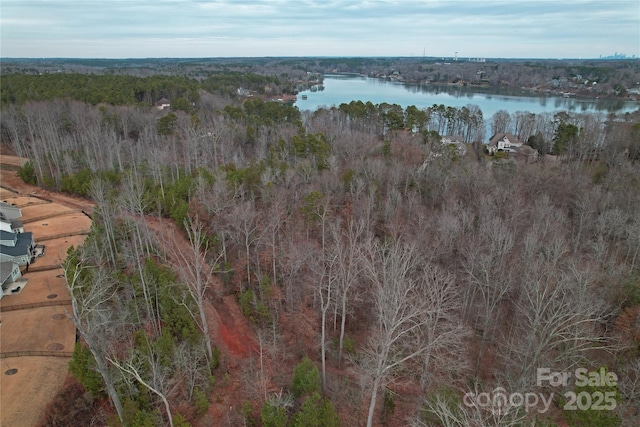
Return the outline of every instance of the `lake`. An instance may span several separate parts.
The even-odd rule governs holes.
[[[470,104],[476,105],[481,109],[485,120],[489,120],[494,113],[500,110],[505,110],[512,114],[517,111],[525,111],[537,114],[546,112],[551,113],[562,111],[581,113],[611,112],[618,113],[630,112],[640,109],[640,102],[575,98],[568,98],[553,96],[532,95],[521,91],[499,93],[484,91],[480,88],[419,84],[409,84],[359,76],[339,75],[326,74],[324,78],[323,86],[319,89],[302,91],[298,95],[295,104],[300,110],[309,110],[314,111],[321,107],[330,107],[359,100],[363,102],[398,104],[404,108],[411,105],[422,109],[437,104],[459,108]],[[308,98],[302,100],[304,94]]]

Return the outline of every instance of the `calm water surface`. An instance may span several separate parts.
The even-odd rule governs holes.
[[[479,106],[486,121],[498,110],[505,110],[512,114],[518,111],[525,111],[537,114],[546,112],[551,113],[562,111],[581,113],[621,113],[634,111],[640,109],[640,102],[613,100],[600,100],[546,96],[534,96],[516,92],[497,94],[464,87],[409,84],[387,81],[373,78],[337,75],[325,75],[323,88],[315,91],[310,90],[299,92],[295,105],[301,110],[315,110],[322,107],[330,107],[359,100],[363,102],[398,104],[405,108],[412,105],[422,109],[437,104],[459,108],[470,104]],[[302,95],[306,95],[307,99],[302,99]]]

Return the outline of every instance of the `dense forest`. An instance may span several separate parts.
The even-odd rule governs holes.
[[[95,422],[100,425],[395,426],[634,426],[640,418],[640,112],[621,115],[500,113],[484,118],[478,106],[418,108],[356,102],[304,114],[289,104],[237,97],[237,88],[284,93],[298,84],[291,77],[233,70],[200,78],[162,75],[2,74],[1,149],[31,159],[18,173],[27,182],[94,200],[93,228],[84,245],[70,251],[64,265],[79,338],[69,370],[80,385],[69,385],[43,425]],[[212,308],[230,296],[252,327],[251,353],[244,358],[231,355],[210,328]],[[493,132],[510,132],[539,152],[536,161],[501,152],[491,157],[485,150],[487,120]],[[225,401],[231,383],[241,391],[224,416],[217,418],[209,408]],[[578,368],[590,375],[616,373],[616,382],[575,381]],[[187,245],[174,247],[158,229],[167,228],[173,222]],[[440,142],[442,135],[462,134],[468,148],[464,153]],[[564,385],[540,378],[540,368],[573,375]],[[171,110],[158,110],[153,104],[162,97],[171,99]]]
[[[452,84],[490,89],[494,91],[532,91],[538,93],[565,93],[592,98],[640,99],[640,60],[592,60],[583,59],[549,60],[411,57],[326,57],[322,58],[302,57],[267,58],[129,59],[117,60],[95,59],[4,59],[2,66],[3,80],[10,75],[22,84],[39,86],[61,74],[82,74],[92,78],[89,87],[98,86],[94,79],[98,76],[120,77],[129,84],[137,78],[172,76],[190,80],[191,84],[202,84],[207,91],[235,90],[234,86],[262,90],[268,82],[278,91],[290,93],[306,88],[327,73],[347,73],[379,78],[389,78],[403,82],[417,84]],[[14,95],[16,101],[33,98],[12,94],[3,83],[3,102]],[[114,79],[97,79],[102,82],[117,81]],[[48,88],[55,92],[56,83]],[[92,99],[96,99],[99,94],[91,94]],[[174,85],[181,79],[175,79]]]

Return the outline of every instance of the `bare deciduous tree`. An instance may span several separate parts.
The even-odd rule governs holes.
[[[465,310],[468,316],[475,318],[475,322],[480,324],[482,335],[476,362],[476,376],[479,370],[485,350],[493,339],[494,329],[501,303],[509,291],[511,286],[510,270],[508,264],[509,256],[514,244],[514,237],[512,232],[505,227],[498,217],[493,217],[489,216],[482,225],[480,243],[468,248],[463,267],[468,278],[467,294],[465,298]]]
[[[539,258],[532,260],[522,283],[523,287],[520,299],[517,304],[517,315],[508,346],[509,353],[506,359],[514,362],[519,369],[519,376],[526,386],[535,379],[536,368],[543,366],[556,366],[569,369],[585,359],[587,351],[599,348],[605,348],[605,342],[598,332],[599,325],[609,313],[606,303],[592,298],[596,275],[590,269],[578,266],[573,262],[563,266],[564,273],[560,273],[547,261]]]
[[[186,388],[188,400],[192,399],[195,388],[209,381],[210,370],[201,368],[204,366],[210,366],[208,362],[211,360],[207,358],[206,346],[191,345],[182,341],[175,349],[173,355],[173,360],[176,371],[176,376],[183,379],[183,383]]]
[[[378,393],[386,378],[397,368],[427,351],[430,343],[425,338],[425,329],[431,321],[429,315],[432,308],[429,302],[429,290],[434,284],[434,270],[428,266],[424,266],[417,247],[413,245],[406,244],[398,240],[385,245],[378,242],[372,242],[368,249],[365,264],[365,273],[371,281],[374,307],[373,329],[364,350],[365,358],[364,364],[372,381],[367,421],[367,426],[372,427]]]
[[[142,378],[141,369],[136,366],[133,361],[129,361],[123,365],[114,359],[108,358],[109,361],[121,371],[132,376],[142,385],[160,398],[164,405],[170,427],[173,427],[173,418],[169,402],[166,391],[162,390],[158,385],[153,386],[153,383]],[[154,378],[153,382],[162,383],[165,378],[159,378],[160,376],[164,377],[160,364],[156,358],[150,357],[147,364],[151,368],[150,370]]]
[[[106,182],[100,177],[96,177],[91,181],[90,194],[93,200],[97,205],[96,209],[105,231],[105,237],[109,253],[110,260],[113,266],[116,266],[116,246],[115,225],[117,213],[115,205],[109,196],[109,189]]]
[[[317,297],[320,303],[321,323],[321,336],[320,340],[321,352],[322,386],[326,388],[326,331],[327,315],[332,304],[334,304],[337,282],[335,271],[340,261],[337,255],[333,254],[322,254],[313,258],[313,268],[316,274],[317,280],[315,287]]]
[[[338,350],[338,364],[341,365],[343,354],[346,323],[349,312],[349,301],[351,292],[362,272],[362,249],[365,247],[363,242],[367,233],[365,221],[349,218],[343,229],[338,222],[330,224],[330,229],[332,238],[332,242],[330,252],[335,254],[336,264],[333,271],[336,276],[336,313],[339,313],[340,321],[340,330]]]
[[[243,246],[245,254],[246,274],[247,286],[251,287],[251,264],[252,258],[251,254],[254,245],[258,239],[258,226],[256,209],[253,200],[247,200],[237,204],[232,211],[230,221],[231,227],[236,233],[233,239]]]
[[[491,129],[493,135],[500,133],[505,133],[510,130],[511,122],[511,117],[509,113],[505,110],[499,110],[492,116]]]
[[[425,285],[426,309],[424,314],[426,318],[426,324],[424,330],[425,349],[422,355],[423,371],[421,378],[421,386],[424,391],[429,383],[432,366],[445,366],[453,360],[464,358],[455,357],[455,353],[462,353],[465,348],[465,340],[469,335],[468,329],[461,321],[461,312],[462,306],[460,289],[456,284],[454,276],[435,266],[427,266],[425,270]],[[463,360],[458,360],[456,364],[461,365]]]
[[[170,242],[165,242],[165,249],[170,253],[172,265],[180,275],[188,293],[197,308],[197,313],[193,313],[188,304],[186,305],[194,320],[204,334],[208,361],[212,361],[213,355],[211,340],[206,313],[206,305],[207,301],[205,296],[211,285],[212,275],[215,267],[223,254],[218,254],[212,265],[207,258],[210,253],[202,223],[197,218],[193,220],[186,220],[184,225],[189,243],[189,252],[178,250],[173,240],[173,236]]]
[[[425,402],[425,411],[437,420],[439,425],[446,427],[465,427],[472,426],[495,427],[536,427],[538,420],[529,418],[527,413],[519,407],[515,407],[506,401],[504,405],[495,405],[496,402],[491,402],[487,405],[478,403],[472,398],[467,398],[463,404],[449,396],[438,393]],[[410,421],[410,427],[426,427],[434,424],[424,422],[419,417]],[[475,390],[476,395],[480,392]]]
[[[103,378],[109,396],[121,421],[123,420],[123,407],[115,387],[115,378],[108,365],[110,343],[108,337],[109,331],[117,328],[118,316],[111,306],[117,289],[117,284],[103,268],[91,266],[82,251],[78,250],[77,256],[68,257],[64,264],[64,272],[71,299],[72,311],[71,318],[80,336],[84,339],[96,362],[96,369]]]

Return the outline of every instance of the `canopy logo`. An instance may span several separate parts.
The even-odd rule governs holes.
[[[538,368],[536,382],[537,387],[567,387],[571,385],[580,388],[588,388],[588,390],[568,391],[558,395],[564,397],[564,410],[588,410],[611,411],[616,408],[618,378],[616,374],[603,368],[596,371],[590,371],[585,368],[579,368],[572,372],[565,371],[553,372],[548,368]],[[547,413],[555,397],[555,393],[525,392],[508,393],[503,387],[498,387],[490,392],[469,392],[464,395],[463,400],[464,405],[471,408],[483,409],[497,415],[504,415],[515,409],[523,408],[528,413],[535,410],[539,413]],[[597,390],[593,388],[600,388],[603,390]]]

